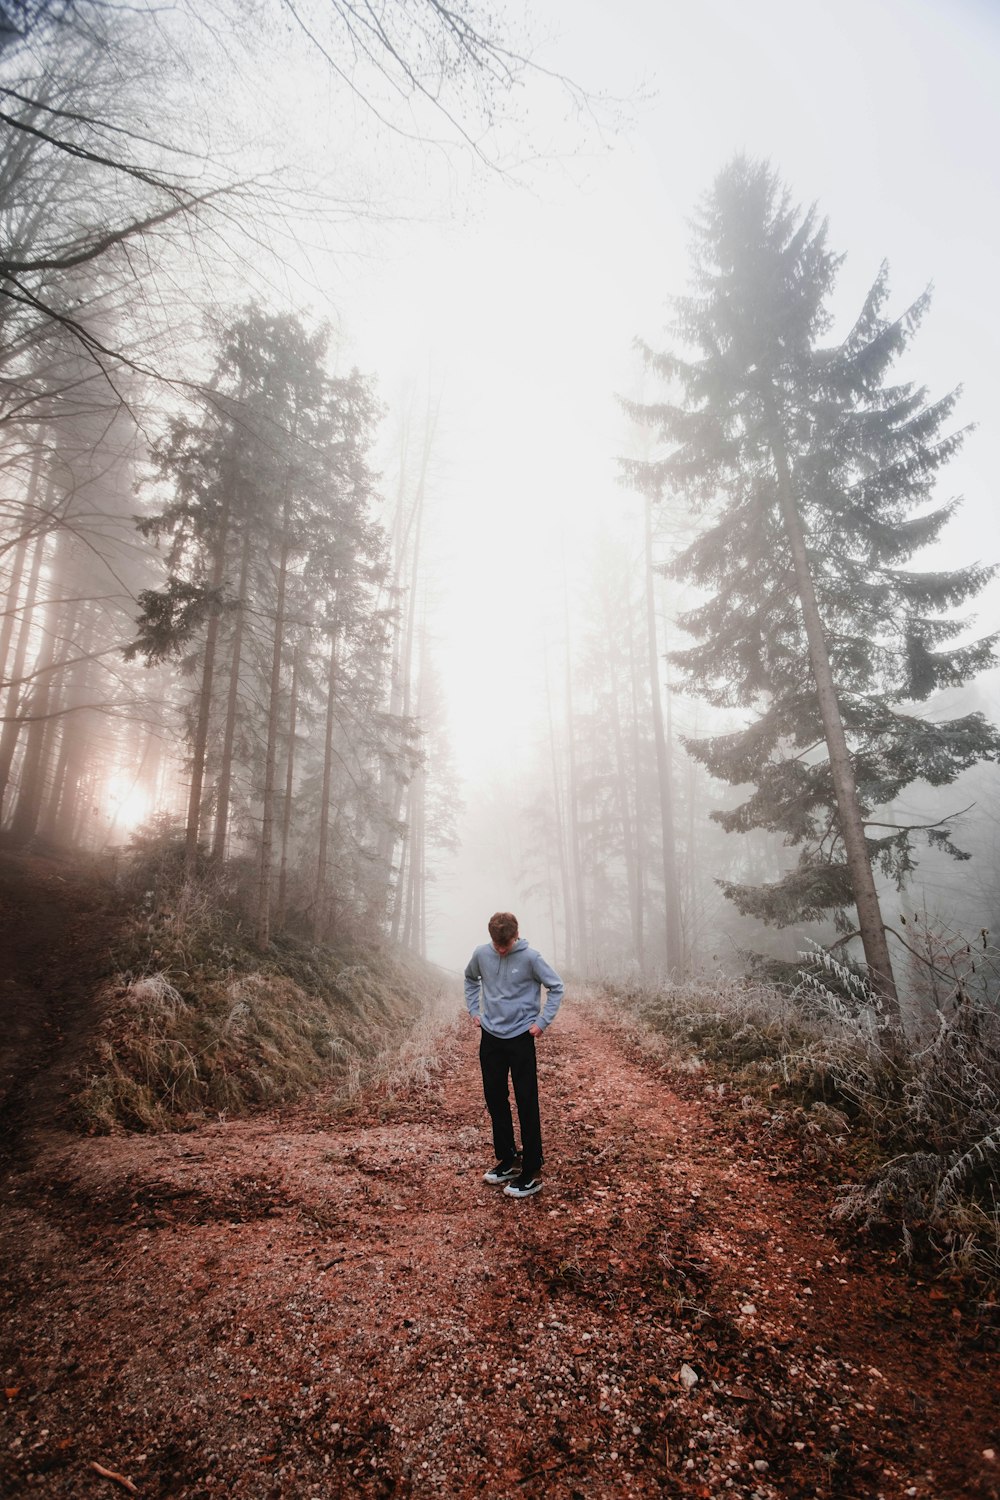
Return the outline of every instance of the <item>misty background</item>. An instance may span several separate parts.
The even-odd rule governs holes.
[[[709,816],[728,793],[685,753],[683,738],[740,726],[684,689],[664,653],[684,646],[677,621],[694,597],[660,570],[692,537],[696,518],[677,495],[656,506],[622,482],[620,460],[650,457],[652,441],[618,399],[656,400],[655,383],[634,346],[669,344],[672,299],[689,289],[691,215],[736,152],[771,162],[797,202],[829,219],[831,247],[845,253],[832,310],[844,335],[883,260],[889,260],[889,305],[899,313],[933,282],[933,303],[899,368],[938,397],[962,386],[953,426],[970,428],[938,483],[938,499],[965,498],[922,566],[995,562],[999,401],[991,295],[1000,203],[995,167],[1000,22],[989,4],[547,1],[501,12],[498,44],[470,74],[456,54],[431,50],[431,68],[416,89],[340,28],[337,8],[221,4],[208,11],[17,6],[1,63],[6,101],[4,838],[123,849],[137,837],[188,837],[207,636],[215,629],[195,833],[232,864],[265,938],[281,926],[384,931],[447,969],[460,969],[494,909],[514,909],[522,934],[579,974],[667,966],[663,883],[674,879],[685,970],[743,967],[748,949],[792,960],[828,923],[767,927],[727,903],[718,879],[772,879],[788,868],[775,836],[726,834]],[[886,910],[916,913],[971,935],[997,924],[997,766],[984,761],[949,786],[911,788],[890,813],[900,821],[947,818],[971,860],[922,850],[901,898],[885,884]],[[270,491],[261,476],[291,433],[290,465],[327,450],[341,480],[282,530],[278,467]],[[167,575],[207,590],[171,641],[153,638],[123,660]],[[223,484],[192,473],[196,431],[260,496],[219,528]],[[939,720],[979,710],[996,720],[999,675],[940,690],[924,711]],[[653,689],[662,702],[674,816],[675,874],[664,875]],[[72,265],[74,245],[100,246],[102,228],[184,210]],[[997,581],[980,592],[969,640],[1000,624]],[[401,37],[423,58],[420,30],[433,7],[411,9]],[[53,103],[33,136],[26,79]]]

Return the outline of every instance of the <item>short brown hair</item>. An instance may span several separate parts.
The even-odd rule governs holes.
[[[514,914],[507,912],[495,912],[489,921],[488,928],[491,938],[497,946],[504,947],[518,937],[518,921]]]

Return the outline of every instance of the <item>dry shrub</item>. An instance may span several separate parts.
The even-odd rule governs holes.
[[[197,1115],[238,1113],[251,1107],[293,1097],[310,1085],[331,1080],[349,1068],[355,1049],[336,1025],[336,1011],[279,976],[251,973],[201,988],[196,996],[185,998],[166,974],[156,972],[108,989],[97,1064],[77,1099],[77,1110],[90,1129],[169,1129]]]
[[[400,1046],[383,1054],[381,1074],[385,1091],[389,1098],[416,1089],[436,1093],[436,1079],[441,1067],[440,1049],[443,1038],[457,1033],[459,1023],[454,995],[446,988],[441,988],[432,1002],[420,1015]]]
[[[429,966],[389,948],[373,948],[361,954],[280,939],[266,956],[247,949],[233,913],[217,901],[217,888],[174,882],[167,903],[150,909],[141,902],[118,957],[128,963],[100,997],[104,1014],[97,1052],[75,1101],[77,1120],[90,1131],[175,1129],[203,1116],[239,1114],[261,1106],[292,1099],[321,1086],[349,1098],[367,1079],[388,1074],[406,1045],[413,1045],[423,1018],[441,1003],[442,982]]]

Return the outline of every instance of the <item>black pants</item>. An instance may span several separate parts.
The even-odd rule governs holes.
[[[522,1171],[531,1176],[540,1169],[543,1161],[539,1109],[535,1039],[528,1031],[512,1038],[500,1038],[481,1027],[480,1056],[485,1101],[491,1117],[494,1148],[498,1161],[509,1162],[516,1156],[516,1149],[509,1095],[508,1078],[512,1079],[522,1142]]]

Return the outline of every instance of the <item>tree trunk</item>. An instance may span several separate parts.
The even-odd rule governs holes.
[[[403,800],[405,791],[407,828],[400,857],[400,868],[393,922],[393,939],[398,937],[400,904],[405,902],[407,922],[410,918],[415,857],[414,837],[415,783],[418,772],[415,767],[405,787],[401,778],[397,778],[394,823],[398,823],[403,813]],[[421,484],[417,503],[418,507],[414,541],[413,568],[409,591],[401,667],[402,700],[401,709],[403,720],[408,724],[411,718],[413,691],[412,681],[414,650],[416,635],[417,583],[421,547],[423,510],[423,488]],[[407,884],[404,895],[404,865],[406,870]],[[407,946],[407,938],[404,933],[403,943]]]
[[[669,681],[664,684],[665,695],[664,734],[666,760],[670,777],[671,795],[671,823],[675,837],[672,862],[675,894],[676,918],[678,936],[677,961],[676,967],[681,972],[687,972],[689,959],[688,936],[685,925],[682,898],[682,881],[677,852],[677,825],[674,777],[673,697]]]
[[[410,811],[412,804],[412,778],[407,790],[406,827],[400,847],[399,864],[396,881],[390,928],[390,938],[393,943],[399,941],[404,914],[406,882],[409,876],[410,842],[411,838],[410,819]]]
[[[46,548],[47,537],[43,533],[36,541],[23,604],[4,711],[4,720],[0,741],[0,812],[3,805],[9,781],[11,767],[21,727],[20,706],[24,697],[22,679],[24,672],[28,645],[33,624],[32,617],[36,606],[40,571]]]
[[[409,951],[417,951],[419,946],[419,915],[422,830],[421,825],[421,794],[422,770],[417,769],[411,781],[408,803],[408,844],[409,850],[402,943]]]
[[[422,957],[426,956],[426,931],[425,910],[426,878],[426,765],[421,763],[415,771],[410,785],[409,808],[409,864],[407,888],[406,923],[403,938],[404,946]],[[425,667],[427,648],[426,619],[422,618],[420,637],[420,674],[417,688],[416,715],[418,722],[423,717],[425,705]]]
[[[698,897],[698,870],[696,828],[697,782],[697,767],[693,757],[688,756],[687,761],[687,899],[688,912],[687,933],[689,955],[697,954],[702,938],[701,907]],[[696,708],[695,713],[694,733],[696,737],[698,729]]]
[[[772,409],[773,434],[770,445],[776,469],[781,510],[792,558],[821,717],[830,759],[831,774],[865,959],[874,988],[883,999],[894,1023],[900,1024],[901,1015],[884,926],[866,842],[865,829],[822,622],[785,447],[778,433],[776,417]]]
[[[572,903],[563,815],[563,800],[559,772],[559,764],[553,716],[553,695],[550,687],[547,644],[546,640],[543,650],[545,682],[545,697],[547,708],[550,751],[552,770],[553,807],[560,876],[564,923],[564,943],[567,966],[571,963],[574,946],[574,936],[572,918]]]
[[[660,687],[660,659],[658,650],[653,562],[652,501],[647,497],[645,507],[646,602],[650,681],[658,779],[661,825],[665,931],[665,968],[669,975],[679,973],[682,959],[682,941],[677,882],[671,771],[668,756]]]
[[[420,958],[427,959],[427,931],[426,908],[427,884],[426,851],[426,803],[424,773],[421,772],[420,828],[421,834],[419,858],[420,862],[418,888],[419,911],[417,928],[418,936],[417,952]]]
[[[295,747],[299,675],[299,651],[293,650],[292,679],[290,695],[288,738],[286,758],[285,789],[282,814],[281,852],[276,913],[276,927],[279,932],[284,929],[287,906],[287,869],[294,781]]]
[[[54,603],[48,603],[40,647],[33,671],[33,686],[25,710],[27,729],[21,769],[21,779],[9,829],[10,840],[16,847],[26,845],[36,832],[42,807],[50,757],[54,738],[53,722],[49,716],[54,672],[57,668],[58,606]]]
[[[429,437],[414,505],[414,529],[413,552],[408,594],[406,619],[398,668],[399,711],[405,724],[409,722],[411,712],[413,661],[416,636],[417,591],[422,541],[424,502],[424,481],[429,454]],[[397,774],[394,779],[389,826],[390,833],[389,860],[390,868],[396,837],[394,830],[401,818],[405,793],[408,804],[412,806],[412,793],[401,775]],[[397,885],[392,936],[397,936],[399,925],[398,907],[403,898],[403,867],[408,858],[412,860],[412,851],[407,851],[408,840],[404,834],[404,843],[400,858],[400,871]]]
[[[290,543],[288,532],[290,499],[287,494],[282,508],[281,541],[277,585],[273,644],[268,703],[268,723],[262,803],[261,846],[255,929],[255,943],[264,952],[270,945],[270,911],[273,852],[274,796],[276,776],[277,745],[280,709],[280,695],[286,585]]]
[[[565,659],[565,706],[567,729],[568,810],[569,844],[577,942],[573,957],[582,973],[586,972],[588,957],[586,900],[579,822],[579,799],[571,663],[571,647],[568,590],[564,554],[563,558],[564,614],[566,636]]]
[[[609,655],[608,674],[616,769],[615,780],[626,872],[626,882],[630,907],[633,951],[638,958],[637,906],[637,875],[632,816],[628,790],[628,780],[618,692],[617,664]],[[609,595],[605,587],[602,596],[605,636],[610,651],[614,636]]]
[[[16,622],[19,591],[30,540],[30,533],[26,528],[15,543],[10,582],[7,592],[7,605],[0,628],[0,682],[6,681],[6,664]],[[36,447],[29,476],[25,507],[25,521],[36,499],[41,463],[41,446]]]
[[[641,972],[645,972],[645,896],[646,892],[645,861],[642,833],[644,822],[644,795],[642,772],[639,702],[639,668],[636,656],[632,606],[629,600],[628,619],[629,667],[631,693],[633,778],[635,790],[635,874],[636,878],[635,905],[632,916],[636,957]]]
[[[195,730],[186,829],[185,856],[185,872],[190,878],[196,870],[205,764],[213,693],[214,664],[220,624],[218,609],[213,608],[208,622]],[[224,580],[230,504],[229,490],[227,485],[221,516],[211,579],[212,590],[219,590]]]
[[[62,712],[60,719],[51,721],[53,725],[59,724],[59,753],[42,820],[42,837],[68,844],[63,809],[72,796],[71,778],[77,776],[86,755],[86,720],[82,712]],[[80,658],[65,670],[60,686],[59,707],[64,710],[74,710],[84,702],[91,664],[86,658],[94,643],[95,625],[93,615],[88,612],[79,624],[80,605],[71,605],[67,623],[62,627],[67,651]]]
[[[417,907],[415,924],[416,938],[416,952],[420,958],[426,959],[426,939],[427,935],[426,912],[427,877],[426,854],[426,771],[422,768],[419,773],[418,800],[418,825],[419,839],[416,851],[417,874],[416,885],[416,897]]]
[[[405,515],[404,493],[405,447],[401,462],[400,486],[393,529],[393,571],[391,597],[396,600],[405,589],[407,596],[405,624],[396,626],[391,652],[389,714],[391,721],[409,717],[416,609],[427,476],[438,416],[437,408],[427,413],[423,445],[414,501],[409,514]],[[393,861],[399,837],[396,831],[402,814],[407,784],[397,759],[387,755],[383,760],[384,772],[383,803],[386,815],[380,840],[379,853],[387,902],[391,891]],[[396,884],[392,925],[394,938],[398,936],[406,855],[404,842]],[[413,541],[408,580],[403,581],[412,530]],[[399,757],[405,746],[399,744]]]
[[[232,790],[232,771],[243,639],[246,614],[246,592],[248,579],[250,552],[250,533],[247,527],[242,547],[238,592],[238,602],[231,649],[230,672],[220,771],[217,787],[215,819],[212,848],[212,862],[220,863],[225,859]]]
[[[48,841],[59,842],[59,816],[64,797],[72,754],[73,737],[65,732],[65,723],[59,742],[59,751],[49,790],[46,804],[41,821],[41,836]]]
[[[314,904],[314,942],[323,942],[326,923],[331,794],[337,670],[337,622],[335,618],[331,625],[324,738],[323,770],[321,791],[316,882]]]

